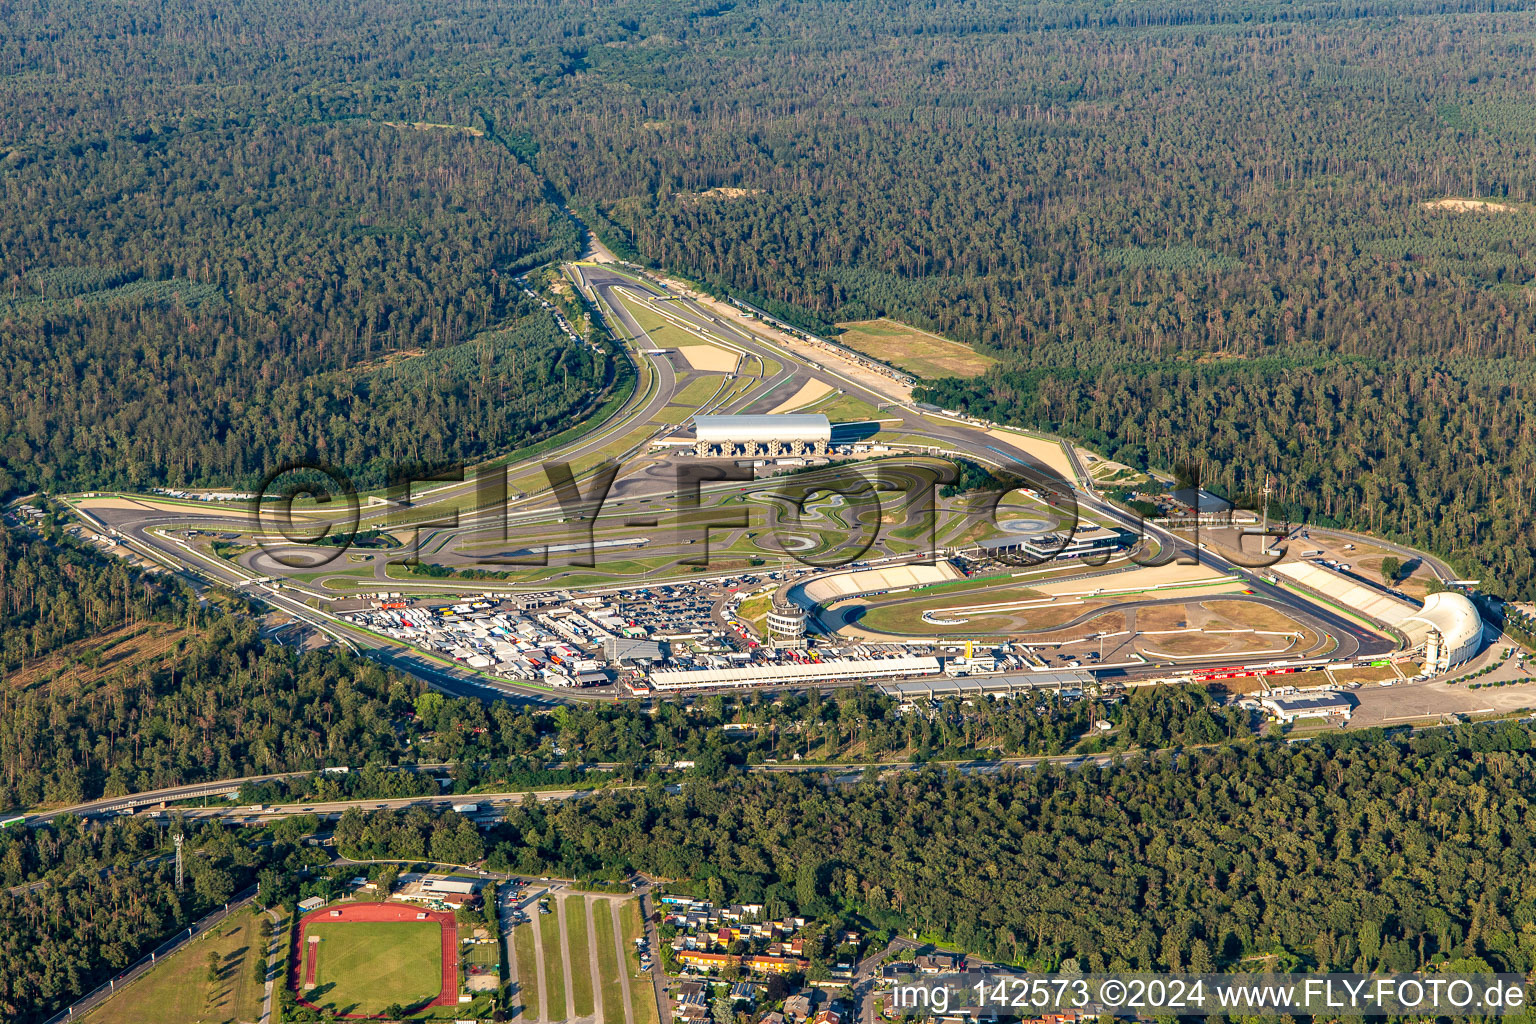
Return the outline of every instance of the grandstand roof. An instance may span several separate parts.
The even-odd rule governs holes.
[[[1446,649],[1454,651],[1480,638],[1482,623],[1476,607],[1466,595],[1454,592],[1439,592],[1428,595],[1422,610],[1405,618],[1399,626],[1414,640],[1419,641],[1426,628],[1432,628],[1439,633]]]
[[[796,441],[830,441],[831,426],[827,416],[819,414],[783,414],[735,415],[695,415],[694,420],[697,440],[705,442]]]

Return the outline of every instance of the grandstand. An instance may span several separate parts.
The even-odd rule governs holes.
[[[1437,674],[1470,660],[1480,651],[1483,631],[1480,616],[1469,598],[1457,591],[1429,594],[1422,608],[1407,600],[1379,589],[1359,579],[1311,561],[1278,563],[1272,571],[1403,635],[1409,651],[1423,653],[1425,671]]]
[[[831,437],[831,426],[827,416],[818,414],[785,414],[733,415],[695,415],[695,454],[702,457],[754,456],[766,457],[826,455]]]

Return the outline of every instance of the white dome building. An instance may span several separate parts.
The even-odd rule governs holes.
[[[1422,609],[1405,617],[1396,624],[1406,634],[1410,647],[1423,644],[1425,652],[1425,672],[1439,673],[1470,660],[1482,647],[1483,624],[1476,607],[1468,597],[1458,592],[1441,592],[1428,595]]]

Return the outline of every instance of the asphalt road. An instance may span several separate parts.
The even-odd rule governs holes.
[[[730,404],[732,409],[768,408],[789,395],[801,380],[820,379],[881,409],[893,431],[930,440],[935,447],[1002,470],[1026,469],[1054,478],[1054,473],[1027,452],[976,426],[902,405],[829,368],[814,368],[734,323],[655,284],[642,285],[610,266],[573,267],[584,288],[599,297],[622,329],[637,338],[648,337],[617,297],[617,291],[667,298],[656,306],[681,321],[759,358],[778,362],[785,368]],[[121,510],[98,514],[130,540],[134,549],[180,569],[190,576],[243,591],[344,641],[368,656],[415,675],[450,694],[545,705],[569,701],[613,698],[616,694],[557,691],[498,680],[442,664],[417,651],[365,633],[344,628],[308,604],[301,590],[253,583],[227,562],[199,557],[188,548],[151,532],[156,527],[187,521],[189,515]],[[1324,605],[1263,582],[1259,574],[1113,506],[1094,492],[1081,465],[1074,495],[1081,515],[1154,538],[1169,553],[1236,576],[1270,603],[1337,638],[1336,657],[1343,659],[1390,650],[1391,643]],[[581,440],[544,457],[571,459],[600,450],[626,431],[660,416],[674,396],[678,381],[669,355],[647,356],[635,351],[633,358],[649,360],[658,386],[647,395],[638,394],[618,416]],[[670,475],[644,472],[648,460],[640,459],[636,470],[622,472],[611,495],[666,497],[674,487]],[[465,516],[456,529],[435,531],[426,542],[441,549],[455,536],[500,521],[500,514]],[[549,516],[556,503],[548,492],[518,502],[508,518]],[[418,509],[462,496],[471,483],[436,490]],[[1229,657],[1179,663],[1179,668],[1215,667],[1231,662]],[[1166,673],[1166,666],[1126,670],[1132,676]],[[464,593],[497,587],[493,584],[463,584]],[[389,581],[390,589],[411,590],[404,581]]]
[[[265,806],[258,812],[249,805],[233,804],[226,799],[209,807],[172,807],[166,810],[193,818],[224,818],[254,824],[300,814],[337,815],[352,807],[371,810],[474,803],[492,805],[516,804],[530,795],[541,802],[579,798],[599,792],[644,788],[639,785],[609,786],[593,789],[574,788],[506,791],[491,793],[426,795],[396,798],[306,802]],[[873,766],[883,774],[919,770],[929,767],[951,768],[963,774],[1000,772],[1010,767],[1036,767],[1048,763],[1071,768],[1092,761],[1105,765],[1126,754],[1109,754],[1090,757],[1082,755],[1050,755],[935,761],[920,764],[844,762],[825,763],[789,762],[746,766],[743,770],[755,773],[829,774],[836,780],[852,782],[861,778]],[[43,824],[65,815],[100,818],[114,816],[126,810],[213,796],[227,797],[246,783],[309,775],[314,772],[295,772],[276,775],[263,775],[166,788],[81,803],[25,816],[28,827]],[[587,766],[597,770],[614,769],[621,765],[602,763]],[[417,770],[436,770],[447,765],[420,765]]]

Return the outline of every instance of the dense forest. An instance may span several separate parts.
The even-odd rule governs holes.
[[[0,833],[0,880],[8,887],[32,877],[45,884],[0,891],[0,1018],[20,1024],[40,1021],[63,1008],[256,880],[259,871],[288,873],[309,860],[293,830],[272,833],[270,843],[251,843],[257,837],[211,823],[179,826],[185,835],[186,886],[178,892],[167,823],[144,819],[93,824],[71,819],[45,827]]]
[[[763,901],[830,921],[851,921],[942,938],[1001,961],[1047,970],[1074,956],[1087,971],[1233,969],[1249,957],[1266,957],[1276,970],[1406,971],[1476,957],[1499,969],[1523,973],[1536,966],[1536,879],[1531,874],[1536,788],[1529,766],[1533,732],[1521,724],[1433,732],[1394,741],[1370,735],[1300,745],[1252,742],[1133,758],[1109,768],[1019,770],[1006,778],[966,776],[937,769],[839,788],[799,777],[735,776],[721,782],[695,781],[673,796],[658,787],[603,793],[581,801],[515,807],[490,845],[489,864],[533,874],[620,879],[632,870],[693,884],[730,901]],[[358,820],[350,833],[371,851],[388,845],[393,819]],[[397,833],[419,843],[428,825]]]
[[[588,409],[609,368],[524,295],[514,275],[531,264],[579,252],[576,225],[545,198],[542,184],[501,141],[461,126],[420,124],[397,103],[345,118],[317,117],[286,93],[295,67],[278,54],[290,42],[303,60],[322,56],[292,23],[239,57],[226,51],[217,12],[168,9],[119,25],[118,13],[82,3],[65,18],[33,11],[38,37],[10,19],[0,59],[9,69],[47,67],[47,76],[7,74],[0,117],[0,189],[8,215],[0,216],[0,385],[12,399],[0,413],[0,492],[35,486],[247,485],[287,459],[321,460],[344,467],[359,483],[382,484],[391,465],[474,460],[558,429]],[[173,42],[180,14],[204,21],[186,51]],[[101,91],[107,80],[131,83],[132,89]]]
[[[1535,377],[1536,13],[1503,2],[1403,0],[1058,3],[716,0],[366,5],[257,0],[234,15],[196,0],[177,0],[148,13],[74,0],[14,6],[0,48],[0,190],[1,375],[14,403],[0,411],[0,485],[242,483],[284,457],[328,458],[373,479],[388,461],[474,459],[571,420],[599,378],[598,359],[567,343],[511,282],[515,271],[581,250],[569,205],[620,251],[739,293],[812,328],[890,314],[979,345],[1003,361],[981,379],[934,381],[927,398],[1082,437],[1135,464],[1201,463],[1211,484],[1235,493],[1274,473],[1286,512],[1428,544],[1495,591],[1530,596],[1536,584],[1530,406]],[[445,355],[412,377],[417,353]],[[1493,202],[1473,209],[1444,204],[1457,196]]]

